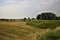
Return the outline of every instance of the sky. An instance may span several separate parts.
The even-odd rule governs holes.
[[[16,19],[14,18],[19,19],[27,17],[25,18],[30,17],[32,18],[35,17],[39,14],[43,12],[52,12],[56,14],[58,16],[60,16],[60,0],[0,0],[0,18],[5,18],[14,19]]]

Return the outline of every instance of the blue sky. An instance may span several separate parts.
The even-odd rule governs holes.
[[[60,0],[0,0],[0,18],[20,18],[18,19],[26,17],[32,17],[30,18],[35,17],[36,17],[36,15],[41,13],[42,12],[52,12],[59,16],[60,14]]]

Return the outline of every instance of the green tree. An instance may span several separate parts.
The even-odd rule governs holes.
[[[27,18],[22,19],[25,21],[27,21]]]
[[[44,12],[46,13],[42,13],[38,15],[37,16],[38,21],[39,19],[46,20],[55,20],[57,16],[53,13],[51,12]]]
[[[29,16],[28,19],[29,22],[31,20]]]
[[[60,16],[56,18],[58,18],[58,20],[60,20]]]
[[[33,20],[35,20],[35,18],[30,19]]]
[[[36,18],[37,19],[39,20],[41,18],[41,14],[38,14]]]

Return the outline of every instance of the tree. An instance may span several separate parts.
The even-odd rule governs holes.
[[[35,20],[35,18],[30,19],[33,20]]]
[[[27,21],[27,18],[22,19],[25,21]]]
[[[30,21],[30,17],[28,17],[28,21]]]
[[[51,12],[44,12],[46,13],[42,13],[38,15],[37,16],[38,21],[39,19],[46,20],[55,20],[57,16],[53,13]]]
[[[59,15],[58,20],[60,20],[60,16]]]
[[[37,19],[39,20],[41,17],[41,15],[39,13],[36,18]]]

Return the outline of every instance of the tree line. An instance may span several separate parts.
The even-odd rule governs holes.
[[[38,14],[36,18],[36,19],[41,20],[60,20],[60,16],[55,16],[57,15],[51,12],[46,12],[44,13]]]
[[[57,15],[51,12],[45,12],[40,14],[39,14],[35,17],[37,18],[30,18],[29,16],[27,20],[27,18],[19,19],[0,19],[0,21],[25,21],[36,20],[60,20],[60,16],[55,16]]]
[[[60,16],[58,16],[55,14],[51,12],[46,12],[39,14],[35,17],[37,18],[31,18],[31,20],[29,16],[27,20],[27,18],[22,19],[25,21],[28,20],[28,21],[33,20],[60,20]]]

